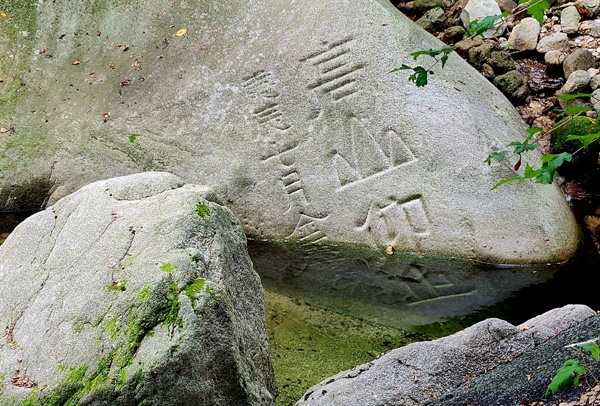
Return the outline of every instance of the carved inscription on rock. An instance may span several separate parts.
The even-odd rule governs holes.
[[[390,130],[384,131],[379,141],[361,122],[358,118],[353,116],[347,119],[344,132],[350,147],[349,151],[342,153],[338,152],[334,155],[333,164],[339,188],[346,188],[360,181],[365,181],[372,177],[384,174],[397,167],[418,161],[416,157],[396,131]]]
[[[364,68],[364,64],[353,61],[351,52],[352,38],[347,38],[331,43],[323,49],[313,53],[299,61],[309,63],[318,69],[318,77],[308,85],[308,89],[323,93],[329,94],[334,101],[339,101],[358,92],[359,88],[357,83],[358,79],[358,72]]]
[[[277,88],[279,82],[274,73],[261,70],[244,79],[242,86],[245,90],[248,97],[253,101],[254,107],[252,114],[259,124],[283,131],[290,128],[291,124],[284,112],[279,103],[280,94]]]

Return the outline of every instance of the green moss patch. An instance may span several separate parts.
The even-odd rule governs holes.
[[[593,121],[589,118],[585,116],[572,117],[574,118],[567,117],[561,120],[556,124],[556,128],[551,133],[551,139],[552,151],[556,154],[564,152],[572,153],[581,147],[581,143],[578,141],[566,141],[566,138],[570,135],[583,135],[592,134],[600,132],[600,123],[597,121]]]
[[[273,292],[265,291],[266,309],[270,351],[274,366],[276,379],[280,392],[276,405],[281,406],[293,405],[304,393],[310,387],[328,377],[357,365],[370,361],[378,355],[387,351],[424,338],[416,335],[362,320],[345,316],[313,307],[307,304]]]
[[[210,214],[210,209],[207,204],[199,203],[196,206],[196,214],[201,218],[205,218],[209,216]]]

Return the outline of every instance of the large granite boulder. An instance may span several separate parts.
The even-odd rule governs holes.
[[[477,376],[532,350],[547,340],[595,314],[588,306],[570,305],[559,309],[555,309],[517,326],[498,319],[488,319],[450,336],[433,341],[415,343],[391,351],[367,364],[360,365],[329,378],[310,388],[295,406],[341,406],[350,405],[373,406],[418,406],[425,405],[444,393]],[[461,405],[467,403],[447,403]],[[492,404],[487,401],[480,404]]]
[[[189,181],[202,181],[215,189],[241,221],[248,236],[308,243],[351,244],[507,263],[559,262],[572,256],[577,244],[577,226],[557,187],[515,183],[490,191],[500,179],[515,176],[514,161],[488,166],[482,162],[491,152],[525,136],[524,124],[510,103],[483,77],[453,53],[443,70],[437,66],[428,86],[419,89],[408,80],[409,72],[389,73],[403,64],[414,65],[410,52],[443,46],[384,0],[320,1],[300,4],[290,0],[116,1],[99,3],[64,0],[34,2],[22,0],[3,5],[7,17],[0,20],[0,52],[5,61],[0,66],[0,193],[7,207],[19,208],[31,193],[10,193],[23,185],[40,185],[50,203],[93,180],[148,170],[167,170]],[[531,151],[523,160],[533,165],[539,164],[538,154]],[[418,63],[428,66],[434,62],[423,57]]]
[[[20,224],[0,248],[0,324],[4,332],[0,346],[0,404],[177,405],[273,405],[277,391],[268,350],[262,289],[246,251],[245,237],[238,222],[208,188],[187,184],[174,175],[153,172],[102,181],[87,186]]]

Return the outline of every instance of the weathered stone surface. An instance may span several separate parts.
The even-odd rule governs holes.
[[[536,49],[539,34],[541,29],[540,25],[536,19],[529,17],[522,20],[518,25],[514,27],[509,36],[508,43],[515,49],[519,51],[532,50]]]
[[[579,22],[581,18],[580,14],[575,6],[568,6],[562,10],[560,17],[561,31],[567,34],[573,34],[577,32],[579,27]]]
[[[419,406],[424,405],[443,393],[462,384],[467,379],[511,360],[533,349],[545,339],[548,331],[560,332],[594,315],[594,311],[585,306],[574,306],[570,305],[554,311],[550,316],[544,315],[524,324],[528,329],[519,328],[499,319],[488,319],[455,334],[435,341],[415,343],[389,352],[371,362],[340,373],[310,388],[296,404],[298,406],[352,405],[371,406]]]
[[[581,14],[588,18],[594,18],[598,16],[600,12],[600,0],[576,0],[575,5]]]
[[[487,166],[482,163],[489,153],[525,136],[524,125],[512,106],[492,85],[454,54],[443,69],[438,68],[425,89],[408,82],[409,72],[389,73],[393,67],[415,64],[409,53],[442,45],[411,22],[385,0],[351,0],[340,14],[339,1],[327,0],[300,6],[281,0],[163,2],[156,0],[98,3],[59,0],[26,6],[10,4],[6,11],[10,17],[0,27],[0,53],[13,56],[14,64],[1,66],[0,99],[11,101],[0,105],[1,125],[15,128],[14,135],[0,138],[0,186],[24,183],[32,176],[46,176],[54,185],[50,203],[90,181],[146,170],[167,170],[190,182],[208,183],[228,203],[249,236],[306,243],[357,244],[374,247],[473,258],[496,262],[551,262],[564,260],[574,253],[577,241],[576,224],[557,187],[514,183],[493,191],[489,189],[501,179],[514,176],[512,162]],[[534,151],[524,159],[534,166],[540,160]]]
[[[490,56],[489,63],[493,67],[495,74],[503,74],[509,71],[516,69],[516,65],[514,60],[509,52],[505,51],[493,51]]]
[[[513,70],[501,75],[494,77],[494,84],[510,99],[518,102],[524,100],[529,93],[526,80],[523,74],[516,70]]]
[[[268,350],[261,285],[246,251],[245,238],[239,223],[208,188],[186,184],[174,175],[152,172],[102,181],[87,186],[20,224],[0,248],[0,326],[7,332],[0,347],[0,405],[33,404],[40,399],[55,404],[68,404],[169,405],[273,405],[276,389]]]
[[[595,68],[597,64],[595,58],[591,52],[587,49],[583,48],[580,48],[575,50],[570,54],[566,57],[563,63],[563,69],[565,77],[568,79],[571,74],[575,71],[580,70],[586,71],[591,68]]]
[[[564,52],[569,49],[569,43],[567,34],[559,32],[544,37],[540,39],[538,43],[536,48],[538,52],[543,53],[553,50]]]
[[[491,371],[462,384],[461,387],[440,396],[427,405],[431,406],[479,404],[477,405],[508,405],[533,404],[556,405],[572,404],[583,405],[596,405],[596,401],[578,403],[580,391],[574,391],[569,395],[570,390],[566,388],[560,391],[557,395],[549,396],[545,395],[547,388],[556,372],[568,359],[581,359],[576,350],[570,345],[596,339],[600,326],[600,316],[596,315],[587,319],[558,335],[554,336],[515,360],[504,365],[500,365]],[[584,358],[588,377],[597,376],[600,372],[600,364],[584,351]],[[587,386],[583,377],[583,389]],[[564,402],[568,399],[575,402]]]
[[[446,15],[444,11],[441,7],[437,7],[427,11],[421,18],[415,22],[424,29],[429,32],[436,30],[443,29],[447,22]]]
[[[550,65],[557,66],[562,64],[564,60],[564,55],[561,51],[553,50],[548,52],[544,55],[544,59],[546,63]]]
[[[566,82],[560,90],[560,94],[572,93],[576,93],[583,92],[590,83],[590,77],[588,72],[584,70],[576,70],[570,74]]]

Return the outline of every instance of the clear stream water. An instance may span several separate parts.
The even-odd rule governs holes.
[[[518,324],[545,311],[571,303],[585,304],[596,310],[600,310],[600,295],[596,292],[600,282],[600,255],[587,236],[577,256],[569,263],[557,266],[519,267],[500,267],[469,261],[404,254],[387,255],[378,251],[334,248],[302,247],[286,244],[248,241],[249,253],[265,287],[266,311],[270,347],[280,393],[277,406],[292,405],[309,387],[327,377],[358,364],[366,362],[386,351],[413,342],[447,335],[489,317],[496,317]],[[21,213],[0,213],[0,243],[17,224],[33,212]]]

